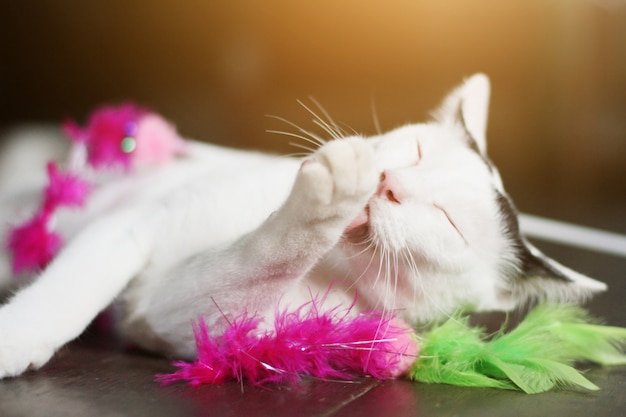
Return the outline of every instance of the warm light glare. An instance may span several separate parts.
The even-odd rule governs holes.
[[[359,132],[370,134],[409,122],[424,120],[448,90],[474,72],[487,72],[494,86],[488,131],[490,152],[512,189],[543,189],[574,196],[586,189],[589,195],[626,196],[624,188],[626,144],[626,2],[622,0],[446,0],[336,1],[253,0],[152,2],[149,7],[135,2],[86,2],[67,0],[42,7],[29,7],[13,1],[6,8],[7,51],[2,74],[9,80],[3,92],[6,120],[79,117],[99,103],[132,99],[155,108],[176,122],[181,132],[193,137],[238,146],[293,152],[285,136],[264,131],[290,128],[264,115],[272,114],[309,128],[312,116],[295,102],[313,95],[336,120]]]

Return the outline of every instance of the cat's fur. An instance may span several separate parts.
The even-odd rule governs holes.
[[[325,306],[356,303],[352,311],[388,310],[415,324],[445,317],[460,309],[475,311],[509,310],[533,300],[579,301],[595,292],[605,290],[605,285],[570,270],[545,257],[525,241],[518,229],[517,217],[497,171],[487,157],[485,136],[490,82],[481,74],[473,76],[448,96],[431,122],[406,126],[371,138],[353,136],[330,141],[302,160],[228,149],[193,142],[188,154],[162,167],[138,172],[99,186],[84,210],[61,213],[58,224],[70,243],[32,284],[17,292],[0,311],[0,378],[44,365],[57,349],[80,334],[93,318],[117,297],[121,305],[120,328],[128,339],[150,350],[190,359],[195,353],[191,322],[202,316],[211,327],[245,311],[271,316],[279,306],[299,307],[317,294],[327,294]],[[17,218],[2,204],[8,221]]]

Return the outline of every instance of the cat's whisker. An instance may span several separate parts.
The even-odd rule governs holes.
[[[409,270],[410,277],[415,277],[416,280],[421,280],[421,276],[419,270],[416,265],[414,260],[408,249],[402,250],[402,256]],[[412,285],[413,291],[413,304],[417,304],[418,300],[418,289],[416,285]]]
[[[376,241],[373,254],[372,259],[377,258],[378,260],[378,266],[374,280],[369,285],[372,290],[376,288],[380,279],[383,274],[384,265],[385,259],[385,255],[378,242]],[[380,299],[378,299],[372,309],[377,310],[380,304]]]
[[[382,304],[382,310],[385,311],[387,310],[387,305],[392,297],[391,290],[391,279],[393,273],[392,256],[393,252],[383,244],[383,252],[382,250],[385,266],[384,274],[383,278],[384,290],[383,296],[379,300],[378,305]]]
[[[391,321],[390,319],[395,313],[395,295],[397,290],[398,274],[398,269],[397,254],[385,247],[383,249],[381,259],[385,259],[387,273],[384,278],[385,280],[385,292],[382,300],[377,300],[377,305],[383,303],[381,316],[377,327],[376,334],[387,334],[391,325]],[[393,275],[393,290],[391,289],[390,280]],[[387,308],[389,303],[393,308]],[[382,329],[384,322],[385,324],[385,330]],[[393,267],[393,274],[391,270]]]
[[[307,156],[315,152],[317,150],[308,146],[293,142],[289,142],[289,145],[294,147],[308,151],[309,152],[304,155],[308,155]]]
[[[375,101],[373,95],[372,95],[370,99],[370,103],[371,107],[373,121],[375,129],[378,135],[382,135],[382,130],[380,124],[377,110]]]
[[[326,121],[315,112],[309,107],[300,100],[297,102],[314,117],[313,123],[320,127],[334,139],[340,139],[342,136],[340,129],[337,128],[332,121],[332,119],[329,119],[333,125]],[[317,102],[311,97],[308,98],[315,103]],[[322,112],[328,117],[324,110],[322,108]]]
[[[385,291],[383,299],[384,300],[383,307],[383,317],[387,317],[388,314],[392,314],[391,312],[395,310],[397,285],[398,283],[398,268],[397,253],[394,251],[387,250],[387,273],[385,277]]]
[[[353,259],[358,257],[362,255],[372,248],[373,244],[372,240],[368,238],[362,242],[361,242],[357,245],[362,246],[362,249],[361,249],[354,253],[345,257],[345,259]]]
[[[375,249],[377,253],[380,253],[379,258],[379,265],[375,280],[374,281],[372,285],[373,287],[377,285],[380,278],[383,272],[384,263],[386,259],[385,252],[386,251],[382,250],[378,242],[376,243],[376,247]]]
[[[307,156],[317,151],[319,145],[314,141],[301,135],[296,134],[288,132],[268,130],[267,133],[274,133],[296,138],[301,139],[307,143],[314,145],[312,146],[308,146],[295,142],[289,142],[288,144],[291,146],[302,149],[308,151],[305,153],[300,153],[300,155]]]
[[[418,300],[418,290],[421,290],[420,295],[421,293],[422,297],[430,300],[428,295],[425,290],[423,281],[419,270],[412,254],[409,250],[405,248],[402,252],[404,258],[410,270],[411,274],[415,279],[418,282],[419,286],[413,285],[413,291],[414,303],[417,304]]]
[[[351,126],[346,123],[342,122],[340,122],[343,127],[344,125],[345,129],[341,127],[341,132],[345,138],[345,136],[348,136],[347,132],[349,131],[354,136],[361,136],[361,134],[355,129]]]
[[[414,276],[421,281],[422,279],[421,274],[418,268],[413,259],[412,258],[411,276]],[[413,292],[413,302],[415,306],[418,302],[419,294],[417,286],[413,285],[412,284]]]
[[[385,295],[383,305],[383,309],[385,310],[388,303],[393,296],[392,291],[392,281],[394,272],[393,271],[393,255],[392,257],[393,252],[388,251],[387,254],[386,270],[385,281]]]
[[[364,248],[361,250],[346,258],[350,259],[358,257],[373,249],[375,245],[374,246],[374,241],[370,239],[370,240],[365,241],[363,242]]]
[[[373,248],[372,254],[368,263],[359,276],[357,276],[347,289],[351,289],[356,286],[358,282],[362,279],[369,270],[376,257],[375,243],[371,238],[368,245],[368,246],[363,250],[357,254],[351,256],[357,256],[363,254],[367,251]]]
[[[329,127],[329,125],[324,122],[321,122],[317,120],[313,120],[313,123],[324,130],[326,132],[334,139],[339,139],[343,137],[345,135],[342,135],[333,130],[333,128]]]
[[[405,254],[405,258],[412,266],[411,268],[414,272],[420,287],[421,293],[425,300],[433,307],[441,313],[441,316],[447,319],[457,321],[454,316],[454,315],[445,310],[433,300],[429,293],[425,290],[424,283],[419,272],[419,270],[412,254],[408,249],[404,248],[403,253]]]
[[[309,96],[309,100],[311,100],[322,113],[328,122],[325,124],[329,127],[337,134],[336,138],[339,138],[343,136],[343,131],[326,110],[320,103],[320,102],[313,97],[314,96]],[[318,115],[317,119],[324,122]]]
[[[278,155],[278,158],[283,158],[287,159],[292,158],[304,158],[310,156],[311,153],[309,152],[293,152],[295,153],[291,153]]]
[[[317,146],[321,146],[325,144],[327,140],[325,140],[316,134],[301,127],[295,123],[288,120],[282,117],[274,115],[266,115],[266,117],[272,118],[287,124],[305,135],[311,139],[314,140]]]
[[[395,250],[393,255],[394,261],[394,278],[392,296],[392,302],[391,304],[395,310],[396,307],[397,293],[398,289],[399,279],[399,273],[400,267],[399,263],[398,254]]]
[[[297,138],[314,145],[316,146],[315,150],[321,146],[317,141],[303,135],[291,132],[277,130],[273,130],[269,129],[265,132],[270,133],[277,134],[292,137]],[[291,141],[290,144],[292,144]]]

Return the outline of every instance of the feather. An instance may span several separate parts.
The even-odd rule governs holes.
[[[6,247],[12,255],[12,270],[16,275],[28,270],[41,270],[49,264],[63,245],[63,237],[52,230],[51,225],[54,213],[61,206],[82,206],[90,190],[90,184],[70,173],[60,171],[55,162],[49,162],[47,166],[48,184],[44,191],[44,197],[40,208],[31,219],[18,226],[13,227],[7,238]]]
[[[599,389],[572,366],[577,361],[588,361],[606,365],[626,364],[626,356],[619,350],[626,340],[626,329],[597,324],[582,308],[570,305],[546,305],[536,307],[515,329],[507,333],[502,330],[489,340],[482,329],[469,327],[466,317],[456,317],[434,327],[423,335],[420,341],[422,354],[409,372],[409,377],[415,380],[431,383],[446,383],[456,385],[518,389],[528,393],[540,393],[554,388],[569,386],[595,390]]]
[[[47,169],[49,180],[48,185],[44,191],[44,201],[43,208],[44,212],[51,212],[55,210],[60,206],[69,206],[78,207],[83,206],[91,190],[91,185],[74,174],[69,172],[64,172],[59,169],[56,163],[51,161],[47,165]]]
[[[405,372],[417,357],[418,349],[414,335],[409,326],[397,319],[375,313],[352,316],[346,311],[335,309],[321,313],[315,300],[293,312],[278,312],[271,331],[261,331],[263,323],[260,317],[243,314],[231,322],[222,334],[212,335],[204,321],[199,320],[194,328],[198,357],[193,363],[179,361],[174,363],[178,370],[170,374],[158,375],[157,380],[165,384],[185,380],[191,385],[223,383],[228,380],[249,381],[256,385],[281,382],[297,382],[305,375],[323,379],[351,380],[359,376],[368,376],[380,379],[394,378]]]
[[[81,155],[84,150],[87,163],[96,169],[122,167],[127,171],[131,169],[131,162],[147,164],[163,163],[175,155],[185,153],[187,146],[186,142],[177,135],[175,128],[159,116],[132,103],[125,103],[117,107],[104,106],[95,110],[90,116],[87,126],[83,128],[71,120],[64,121],[62,128],[71,141],[80,146],[74,149],[75,155]],[[44,191],[43,200],[37,211],[29,220],[18,226],[12,228],[4,245],[12,255],[12,270],[16,274],[29,270],[43,269],[50,263],[63,244],[62,236],[52,230],[54,216],[57,209],[63,206],[72,207],[82,207],[92,190],[92,185],[79,177],[78,172],[61,171],[54,161],[47,164],[48,184]],[[84,161],[80,161],[73,169],[82,168]]]
[[[62,245],[63,241],[62,237],[49,229],[49,215],[43,214],[38,214],[30,220],[19,226],[13,228],[10,232],[7,238],[6,245],[7,250],[12,254],[12,269],[13,273],[18,274],[28,270],[39,270],[44,268],[54,257]]]
[[[132,137],[136,134],[137,124],[140,118],[149,112],[147,110],[132,103],[124,103],[116,107],[112,106],[103,106],[92,112],[84,129],[77,128],[74,122],[66,122],[65,132],[70,134],[74,141],[81,141],[85,143],[88,149],[87,160],[90,165],[97,169],[123,166],[126,170],[130,169],[132,160],[131,153],[124,150],[122,144],[125,137]]]

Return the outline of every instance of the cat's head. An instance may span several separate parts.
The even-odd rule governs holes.
[[[478,311],[495,310],[508,311],[531,301],[577,302],[607,288],[604,284],[568,269],[538,251],[520,233],[516,209],[505,191],[498,171],[486,155],[486,131],[490,85],[487,76],[479,74],[470,78],[448,96],[429,123],[408,125],[370,139],[376,150],[381,176],[378,190],[357,222],[345,234],[346,247],[357,271],[364,271],[359,285],[375,286],[379,299],[371,301],[379,307],[408,309],[413,318],[425,320],[450,313],[461,308]]]

